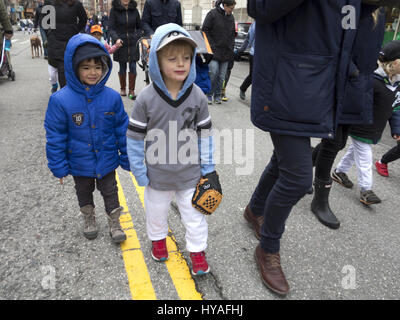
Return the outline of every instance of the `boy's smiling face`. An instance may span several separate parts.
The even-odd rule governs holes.
[[[103,73],[103,65],[100,59],[84,59],[79,65],[78,71],[79,75],[79,78],[82,83],[88,85],[93,85],[97,84],[99,80],[100,80]]]
[[[193,53],[193,49],[190,45],[176,46],[173,43],[160,50],[158,54],[158,58],[160,70],[162,75],[165,82],[179,82],[183,83],[187,77],[190,71],[192,57]]]

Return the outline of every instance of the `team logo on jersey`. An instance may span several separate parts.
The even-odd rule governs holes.
[[[76,113],[71,115],[73,116],[72,117],[74,122],[77,126],[81,126],[84,120],[84,114],[82,113]]]
[[[200,111],[200,107],[198,106],[193,107],[187,107],[181,114],[184,119],[185,119],[183,124],[181,128],[181,130],[187,129],[189,128],[195,130],[197,129],[196,125],[197,121],[197,118]]]

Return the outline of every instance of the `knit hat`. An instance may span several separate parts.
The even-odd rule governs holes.
[[[99,32],[99,33],[103,34],[101,27],[98,25],[93,25],[91,28],[90,32],[91,34],[95,32]]]
[[[105,51],[100,48],[100,46],[93,43],[85,43],[85,44],[77,48],[72,59],[73,69],[76,75],[78,75],[78,70],[79,64],[83,61],[87,59],[89,59],[101,57],[101,62],[102,60],[103,65],[105,65],[107,69],[110,67],[110,59],[108,55]]]
[[[399,59],[400,59],[400,40],[395,40],[387,43],[383,46],[380,52],[379,61],[384,62],[396,61],[394,60]]]

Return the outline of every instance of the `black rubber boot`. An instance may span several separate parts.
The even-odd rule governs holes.
[[[332,180],[328,181],[322,181],[315,177],[314,182],[314,196],[311,205],[311,210],[322,224],[332,229],[337,229],[340,227],[340,223],[334,214],[331,210],[329,204],[329,195],[331,188],[332,184]]]

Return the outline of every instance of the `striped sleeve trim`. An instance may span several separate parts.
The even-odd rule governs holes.
[[[197,123],[197,126],[198,130],[203,129],[210,129],[211,127],[211,118],[209,115],[207,118]]]
[[[147,127],[147,123],[144,123],[136,120],[132,118],[129,119],[130,124],[131,124],[135,126],[142,127],[140,128],[145,128]]]
[[[146,133],[147,129],[147,123],[145,123],[135,120],[132,118],[130,118],[129,121],[128,130],[135,132],[142,133]]]

